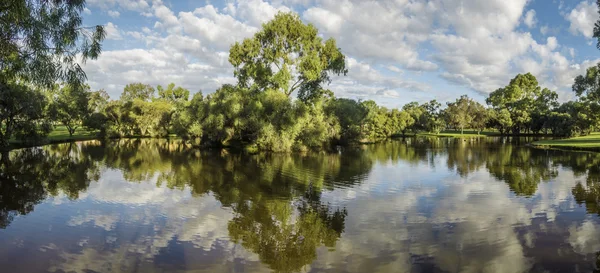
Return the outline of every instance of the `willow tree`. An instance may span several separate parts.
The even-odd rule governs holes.
[[[102,26],[83,27],[81,13],[85,7],[85,0],[2,0],[0,4],[0,71],[5,80],[17,78],[24,79],[35,84],[50,85],[58,81],[68,82],[73,84],[82,82],[87,78],[78,61],[79,57],[83,63],[89,58],[93,59],[97,58],[101,51],[101,42],[105,37],[105,32]]]
[[[230,49],[229,61],[235,67],[234,74],[238,80],[240,87],[261,91],[271,89],[280,91],[289,96],[297,90],[300,99],[307,100],[322,96],[324,91],[322,85],[331,81],[331,76],[347,73],[345,62],[345,57],[337,46],[335,40],[331,38],[325,41],[318,35],[318,30],[311,24],[304,24],[296,13],[280,13],[276,15],[274,19],[264,24],[261,31],[257,32],[254,37],[245,39],[242,43],[236,42]]]

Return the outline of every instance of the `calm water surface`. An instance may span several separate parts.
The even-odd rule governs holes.
[[[97,141],[56,145],[12,151],[0,166],[0,272],[432,272],[600,272],[600,154],[536,150],[509,140],[491,139],[465,141],[450,139],[422,139],[390,142],[331,153],[296,155],[243,155],[225,151],[200,152],[178,141],[154,140],[124,140],[101,143]]]

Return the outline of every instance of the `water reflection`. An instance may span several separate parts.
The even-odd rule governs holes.
[[[0,258],[0,267],[13,272],[271,272],[562,272],[587,272],[599,269],[600,233],[599,209],[600,154],[537,150],[517,144],[512,140],[482,139],[468,140],[418,138],[342,150],[338,153],[320,153],[300,155],[264,154],[251,156],[223,151],[199,151],[180,141],[142,139],[55,145],[14,151],[1,159],[0,180]],[[26,263],[24,257],[33,256],[37,263]]]

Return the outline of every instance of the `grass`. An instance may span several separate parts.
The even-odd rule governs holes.
[[[74,132],[73,136],[70,136],[68,131],[66,127],[61,125],[62,126],[55,126],[54,130],[47,136],[48,141],[51,142],[67,141],[74,140],[83,140],[92,139],[96,138],[96,132],[90,131],[84,130],[86,129],[79,128]]]
[[[489,131],[484,131],[479,134],[474,130],[464,130],[462,135],[460,131],[448,130],[446,130],[439,133],[440,134],[428,133],[420,133],[416,135],[419,136],[428,136],[443,137],[464,138],[474,138],[481,137],[494,136],[499,134],[497,132]]]
[[[545,140],[534,142],[533,145],[538,146],[556,147],[563,148],[584,148],[582,149],[591,148],[600,148],[600,132],[596,132],[591,134],[587,136],[577,137],[565,139]]]
[[[25,143],[15,139],[14,138],[10,140],[11,146],[16,147],[25,147],[33,145],[40,145],[52,143],[70,142],[71,141],[86,140],[97,139],[96,132],[92,131],[88,131],[82,128],[78,128],[74,133],[73,136],[70,136],[66,127],[61,125],[55,126],[53,131],[43,140],[39,142],[33,143]]]

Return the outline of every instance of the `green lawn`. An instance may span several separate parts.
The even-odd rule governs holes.
[[[420,133],[416,135],[419,136],[429,136],[444,137],[465,138],[474,138],[479,137],[494,136],[499,134],[497,132],[489,131],[484,131],[479,134],[474,130],[466,130],[462,133],[462,135],[460,131],[448,130],[446,130],[439,133],[440,134],[428,133]]]
[[[53,131],[47,136],[46,140],[39,144],[50,143],[64,142],[74,140],[88,140],[96,138],[96,132],[86,130],[82,128],[78,128],[75,132],[71,138],[66,127],[61,125],[55,126]],[[22,143],[15,139],[11,139],[11,143],[18,145]]]
[[[566,139],[546,140],[534,142],[533,145],[540,146],[568,147],[579,148],[600,148],[600,132],[596,132],[591,134],[587,136],[577,137]]]

